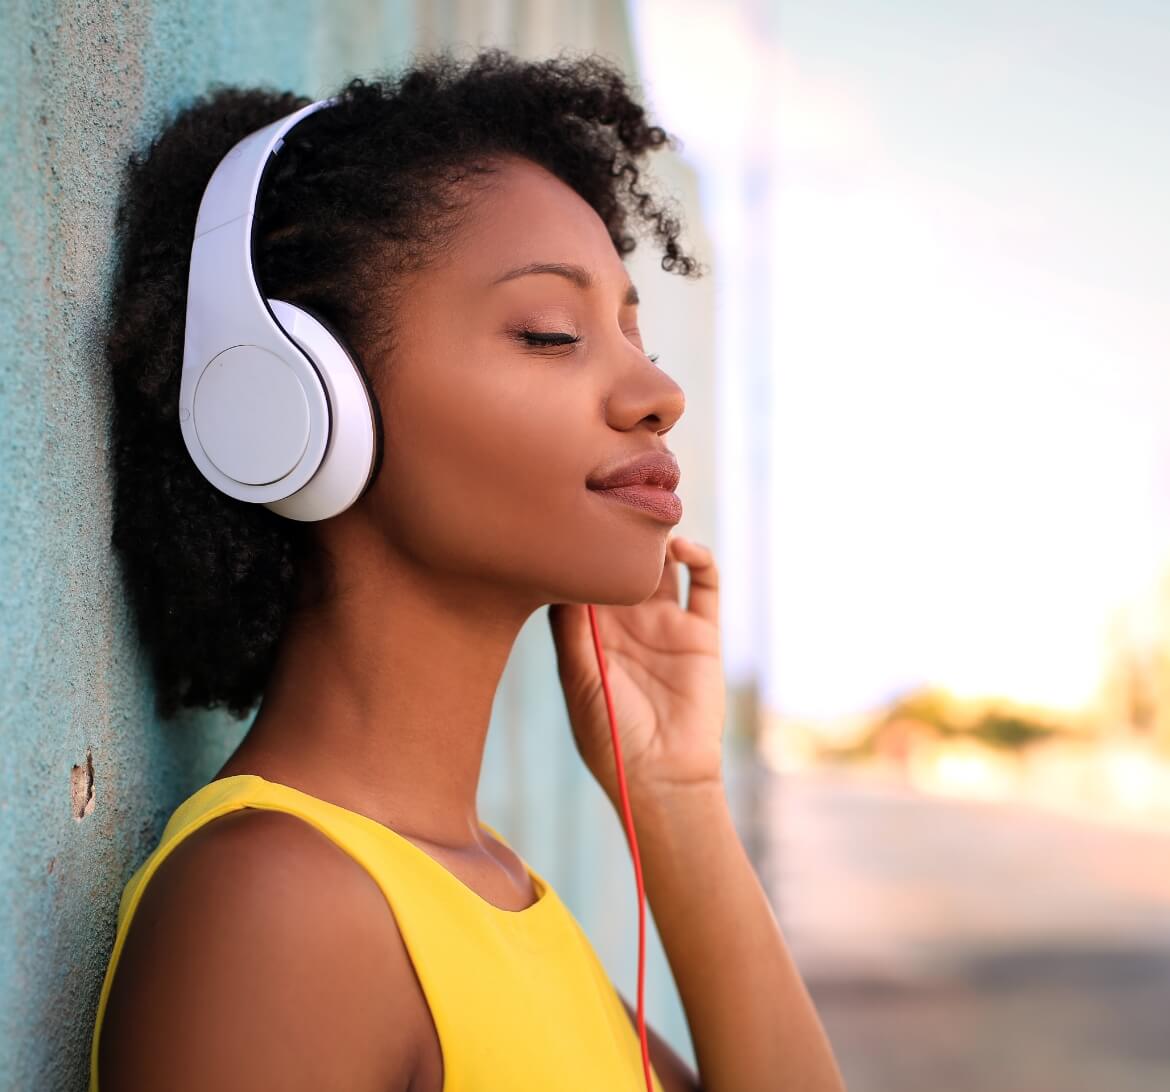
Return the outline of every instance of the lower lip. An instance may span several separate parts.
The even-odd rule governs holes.
[[[636,507],[658,518],[670,523],[678,523],[682,517],[682,502],[676,494],[664,488],[648,485],[629,485],[613,488],[591,490],[598,495]]]

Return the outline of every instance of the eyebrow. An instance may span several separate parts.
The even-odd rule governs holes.
[[[590,272],[582,266],[564,263],[531,263],[506,272],[491,282],[497,284],[525,276],[537,274],[550,274],[565,278],[584,290],[591,288],[595,282]],[[631,281],[628,285],[622,304],[631,306],[640,303],[637,291]]]

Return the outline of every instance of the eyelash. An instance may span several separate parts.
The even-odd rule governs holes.
[[[530,345],[538,347],[560,347],[574,344],[580,341],[580,337],[557,332],[546,332],[525,330],[520,332],[520,338]],[[660,354],[654,354],[647,354],[648,358],[652,363],[657,363]]]
[[[522,339],[531,345],[542,347],[558,347],[574,344],[580,341],[581,337],[559,332],[547,332],[523,330],[519,332]]]

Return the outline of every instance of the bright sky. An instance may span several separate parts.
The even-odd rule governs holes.
[[[1099,683],[1107,626],[1118,607],[1141,600],[1170,558],[1170,84],[1170,4],[1127,0],[922,3],[802,0],[758,4],[694,0],[636,0],[634,22],[648,99],[701,174],[705,216],[717,246],[724,474],[720,509],[729,674],[760,669],[769,705],[808,717],[861,711],[918,682],[1072,708],[1091,699]],[[757,527],[746,513],[750,488],[766,491],[768,515]],[[760,586],[769,608],[753,623]],[[745,462],[756,485],[737,484]]]

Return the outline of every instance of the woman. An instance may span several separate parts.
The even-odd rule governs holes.
[[[649,122],[617,71],[597,58],[530,64],[490,51],[464,64],[436,57],[389,81],[352,84],[291,131],[259,195],[255,273],[265,293],[320,316],[360,360],[382,420],[384,458],[362,498],[336,517],[305,524],[218,493],[191,464],[176,424],[186,283],[195,214],[212,169],[238,140],[306,104],[292,95],[223,89],[183,110],[132,168],[120,220],[123,250],[110,344],[116,406],[116,542],[155,672],[161,713],[221,704],[241,716],[261,704],[246,738],[213,780],[176,809],[156,849],[127,885],[95,1028],[91,1089],[149,1089],[519,1090],[644,1088],[641,1052],[630,1005],[614,990],[582,930],[548,884],[476,815],[477,784],[494,692],[518,629],[545,604],[577,751],[616,808],[619,788],[586,604],[607,604],[598,613],[648,898],[684,1003],[701,1070],[697,1076],[650,1030],[657,1089],[842,1088],[828,1043],[730,818],[719,763],[724,706],[715,564],[707,548],[668,534],[678,519],[651,485],[621,494],[594,488],[632,460],[654,457],[669,487],[675,478],[665,437],[684,410],[683,391],[642,349],[635,292],[622,261],[638,221],[663,245],[665,268],[693,274],[674,219],[644,189],[640,163],[668,137]],[[690,570],[688,605],[678,604],[678,565]]]

